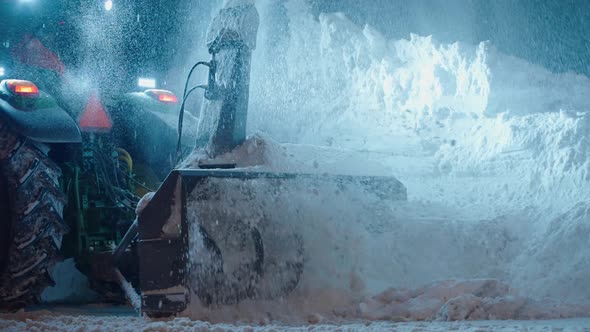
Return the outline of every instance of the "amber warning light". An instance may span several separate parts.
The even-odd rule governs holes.
[[[177,97],[171,91],[159,89],[149,89],[144,91],[145,94],[159,101],[167,103],[177,103],[178,101]]]
[[[33,83],[29,81],[21,80],[7,80],[5,84],[8,89],[14,94],[21,96],[31,97],[35,97],[39,95],[39,90],[37,86]]]

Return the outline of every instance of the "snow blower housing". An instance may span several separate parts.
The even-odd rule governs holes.
[[[198,88],[205,89],[205,98],[201,111],[197,133],[197,151],[206,156],[196,169],[178,169],[170,173],[159,189],[138,212],[137,219],[114,253],[114,266],[131,244],[136,248],[139,260],[140,301],[121,275],[120,282],[132,303],[148,316],[163,316],[175,314],[187,309],[191,302],[207,306],[229,304],[252,298],[271,299],[287,295],[296,288],[304,271],[305,242],[301,234],[301,218],[312,218],[316,223],[328,222],[319,215],[305,213],[309,202],[322,204],[327,198],[333,206],[355,204],[350,194],[373,195],[376,202],[386,200],[406,200],[406,189],[396,178],[380,177],[272,172],[249,168],[232,168],[232,164],[216,162],[216,157],[234,150],[245,142],[251,55],[255,45],[258,22],[258,14],[253,4],[230,3],[213,19],[208,32],[208,46],[213,60],[199,63],[209,67],[209,84],[188,89],[188,81],[182,101],[184,105],[189,94]],[[183,106],[179,120],[182,125]]]
[[[142,311],[149,314],[176,313],[184,310],[191,301],[197,299],[202,304],[232,304],[248,298],[275,298],[286,295],[296,287],[303,272],[304,244],[298,234],[302,215],[296,212],[306,208],[306,200],[321,200],[321,196],[331,195],[331,200],[349,204],[348,194],[374,195],[379,200],[406,200],[406,189],[397,179],[389,177],[374,177],[258,172],[243,170],[218,170],[184,169],[173,171],[139,216],[139,236],[138,241],[140,286],[142,293]]]

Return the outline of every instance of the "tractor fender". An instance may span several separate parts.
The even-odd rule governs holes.
[[[78,126],[72,117],[64,110],[56,105],[52,105],[45,108],[21,109],[14,106],[6,100],[0,98],[0,117],[12,127],[13,131],[24,137],[28,138],[34,141],[45,143],[76,143],[81,142],[81,134]]]

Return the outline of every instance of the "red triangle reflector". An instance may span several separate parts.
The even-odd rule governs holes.
[[[83,132],[108,132],[112,128],[112,124],[110,120],[107,112],[105,111],[104,107],[98,98],[96,92],[93,92],[88,102],[84,111],[79,119],[79,126]]]

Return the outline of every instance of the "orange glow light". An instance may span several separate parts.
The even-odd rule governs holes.
[[[144,93],[149,96],[162,102],[169,103],[176,103],[178,102],[178,98],[171,91],[159,89],[146,89]]]
[[[177,103],[178,101],[177,97],[174,95],[161,94],[160,96],[159,94],[159,100],[163,102],[166,102]]]
[[[38,91],[35,87],[27,86],[19,86],[21,85],[15,87],[15,89],[16,93],[23,94],[38,93]]]
[[[9,90],[15,94],[23,96],[36,96],[39,94],[39,90],[37,86],[33,83],[29,81],[21,80],[6,80],[6,85]]]

